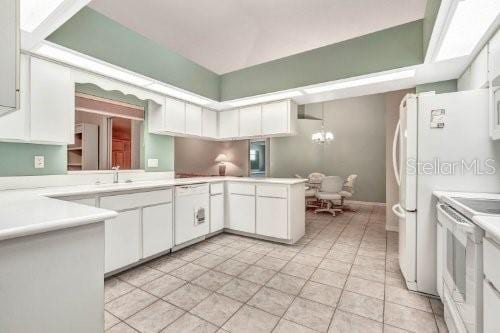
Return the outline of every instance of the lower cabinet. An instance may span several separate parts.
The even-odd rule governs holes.
[[[166,203],[160,205],[143,208],[142,223],[142,228],[143,232],[142,235],[143,239],[142,243],[143,249],[142,257],[145,258],[170,249],[173,245],[173,210],[172,203]]]
[[[218,194],[210,195],[210,233],[214,232],[224,229],[224,196],[223,192]]]
[[[141,260],[141,251],[140,247],[141,241],[141,209],[136,209],[122,212],[114,219],[105,221],[105,273],[107,273]]]
[[[229,194],[229,205],[228,210],[229,214],[228,219],[228,228],[233,230],[251,233],[255,233],[255,202],[256,200],[254,195]]]
[[[288,210],[287,199],[282,198],[264,197],[257,196],[256,233],[264,236],[287,239],[288,237]]]

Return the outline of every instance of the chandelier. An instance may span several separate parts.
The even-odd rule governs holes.
[[[324,126],[324,103],[322,103],[322,117],[321,130],[312,134],[312,139],[313,143],[320,144],[327,144],[331,143],[334,139],[334,137],[333,133],[329,131],[325,131]]]

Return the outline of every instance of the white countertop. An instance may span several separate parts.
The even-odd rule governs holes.
[[[32,235],[39,233],[93,223],[116,217],[116,212],[60,200],[56,197],[80,195],[87,195],[126,191],[167,187],[200,183],[209,183],[225,181],[229,181],[291,185],[305,183],[307,179],[289,178],[252,178],[230,177],[196,177],[187,178],[141,181],[129,183],[89,185],[78,185],[29,189],[0,191],[0,240]]]
[[[475,211],[453,199],[453,197],[461,197],[477,199],[487,199],[500,200],[500,193],[477,193],[457,192],[435,191],[432,193],[439,199],[447,202],[457,208],[468,216],[472,218],[472,221],[482,228],[486,233],[487,236],[500,245],[500,215],[488,214]]]

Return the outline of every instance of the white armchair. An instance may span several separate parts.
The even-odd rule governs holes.
[[[323,212],[327,212],[335,216],[337,212],[342,212],[342,209],[334,206],[334,201],[341,201],[343,197],[339,194],[342,190],[344,185],[344,181],[342,177],[336,176],[329,176],[323,178],[320,189],[316,194],[316,198],[321,202],[321,207],[315,210],[315,213]]]

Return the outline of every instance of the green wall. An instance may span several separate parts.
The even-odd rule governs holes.
[[[19,176],[42,175],[65,174],[67,170],[67,151],[65,145],[46,145],[0,142],[0,176]],[[148,171],[174,171],[174,138],[169,136],[157,135],[148,133],[147,126],[147,120],[144,123],[144,133],[141,152],[142,162],[147,161],[148,158],[155,158],[159,159],[159,168],[144,168]],[[132,104],[144,107],[147,107],[147,103],[131,95],[125,95],[118,91],[105,91],[94,85],[90,84],[77,84],[76,91],[92,95]],[[41,155],[45,156],[45,169],[34,169],[34,156]]]
[[[422,20],[409,23],[356,38],[262,64],[225,74],[221,78],[221,100],[228,100],[319,83],[419,64],[423,62],[422,37]]]
[[[386,107],[385,94],[371,95],[325,102],[325,129],[333,132],[335,136],[333,143],[326,145],[318,145],[311,142],[311,135],[320,129],[321,122],[317,120],[298,119],[298,135],[293,137],[271,138],[270,143],[270,169],[272,177],[293,177],[298,174],[304,177],[313,172],[320,172],[325,174],[346,177],[351,174],[358,174],[355,186],[354,200],[373,202],[386,202],[386,166],[385,162],[386,150],[386,132],[385,121]],[[321,103],[305,104],[305,115],[321,118]]]
[[[18,143],[8,143],[0,142],[0,176],[19,176],[42,175],[65,174],[67,169],[67,153],[66,146],[54,145],[41,145]],[[45,169],[34,169],[34,156],[44,155]]]
[[[424,58],[427,51],[432,34],[442,0],[427,0],[424,16],[423,23],[423,44]]]
[[[430,83],[419,85],[416,86],[416,93],[428,92],[429,91],[434,91],[438,94],[443,93],[456,92],[457,90],[457,81],[455,78],[454,80],[450,80]]]
[[[219,76],[205,68],[185,58],[178,54],[163,47],[149,39],[125,27],[103,15],[89,8],[85,7],[46,39],[50,41],[99,59],[147,76],[216,100],[219,100]]]

